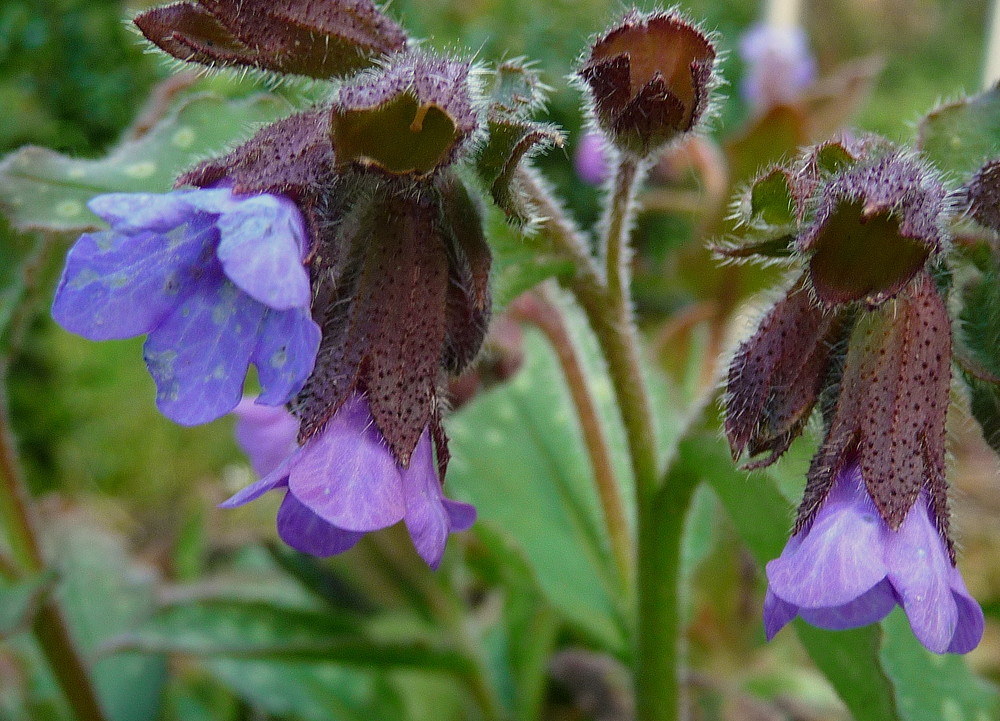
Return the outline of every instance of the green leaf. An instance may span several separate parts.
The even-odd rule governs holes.
[[[503,210],[508,220],[518,226],[529,222],[531,211],[518,189],[515,172],[522,160],[553,146],[562,146],[563,137],[556,126],[532,122],[529,115],[543,104],[545,87],[541,85],[536,72],[520,61],[512,60],[501,64],[494,73],[492,85],[488,93],[487,110],[487,139],[476,153],[475,164],[477,173],[498,207]]]
[[[912,633],[904,612],[897,608],[883,623],[885,638],[881,654],[882,663],[895,686],[900,715],[904,721],[948,721],[962,719],[966,721],[991,721],[1000,717],[1000,696],[996,687],[982,680],[972,672],[962,655],[936,655],[924,648]]]
[[[1000,257],[994,255],[985,262],[980,280],[967,284],[963,293],[963,305],[957,330],[956,354],[963,369],[971,391],[971,410],[982,429],[984,437],[994,450],[1000,452],[1000,386],[990,380],[1000,377],[1000,358],[996,350],[1000,345]]]
[[[554,353],[539,334],[531,330],[525,336],[525,363],[513,381],[482,394],[452,416],[448,428],[451,441],[452,460],[449,469],[449,486],[452,492],[476,503],[481,523],[494,524],[520,546],[533,571],[543,593],[568,622],[606,648],[619,651],[625,646],[625,622],[616,581],[593,480],[573,407]],[[610,392],[606,377],[596,376],[596,398],[605,404]],[[618,450],[616,468],[622,467],[620,429],[609,437],[611,447]]]
[[[779,556],[785,544],[790,523],[790,509],[787,500],[769,478],[761,474],[750,476],[735,468],[723,441],[714,437],[704,437],[683,442],[679,452],[689,456],[687,463],[702,470],[705,479],[715,491],[750,551],[761,567],[768,561]],[[903,721],[897,712],[893,687],[880,663],[879,652],[881,631],[877,625],[845,632],[831,632],[812,628],[798,621],[795,626],[801,642],[853,715],[855,721]]]
[[[28,577],[8,586],[0,587],[0,639],[4,639],[18,632],[29,629],[35,613],[55,584],[56,574],[52,571],[44,571]]]
[[[442,645],[421,640],[383,641],[366,635],[354,619],[339,616],[329,608],[314,610],[286,606],[265,601],[219,598],[206,598],[163,606],[137,629],[109,641],[103,651],[135,650],[150,653],[184,653],[201,656],[298,661],[320,661],[354,666],[391,668],[408,667],[463,673],[469,668],[464,657]]]
[[[264,95],[233,101],[210,95],[199,95],[185,101],[172,113],[139,139],[123,141],[105,158],[93,160],[72,158],[45,148],[30,146],[20,149],[0,162],[0,206],[4,207],[15,227],[22,230],[81,232],[100,227],[100,222],[85,206],[94,195],[112,192],[166,192],[172,188],[175,177],[190,164],[208,154],[220,152],[250,134],[256,125],[272,121],[287,113],[287,105],[274,96]]]
[[[85,655],[91,655],[108,639],[131,628],[136,621],[147,613],[152,603],[153,575],[141,568],[128,556],[122,539],[95,527],[81,516],[70,515],[60,519],[55,530],[55,540],[52,557],[58,560],[60,579],[56,594],[77,642]],[[120,654],[98,660],[93,667],[93,676],[99,695],[111,721],[144,721],[157,716],[166,675],[166,663],[162,657],[131,654]]]
[[[781,168],[774,168],[754,182],[750,191],[750,204],[751,218],[766,225],[783,227],[794,224],[796,219],[795,208],[795,201],[791,187],[791,181],[788,171]]]
[[[494,266],[491,280],[495,315],[519,295],[551,277],[571,277],[576,270],[573,262],[552,252],[541,237],[525,235],[504,221],[503,216],[494,207],[487,207],[485,214],[485,230],[489,244],[494,256]]]
[[[986,92],[938,107],[922,119],[918,128],[918,146],[940,169],[958,175],[963,182],[988,160],[1000,154],[1000,87],[994,87]]]

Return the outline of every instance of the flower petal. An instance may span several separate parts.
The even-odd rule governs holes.
[[[293,457],[284,461],[268,475],[254,483],[244,488],[222,503],[218,504],[218,508],[234,508],[255,500],[268,492],[277,488],[284,488],[288,486],[289,467]]]
[[[306,235],[303,221],[295,204],[287,198],[264,194],[241,200],[237,206],[219,216],[216,222],[221,239],[216,253],[227,276],[246,293],[273,309],[280,310],[308,307],[310,299],[310,286],[308,273],[302,263]]]
[[[257,404],[252,397],[244,397],[233,411],[238,417],[235,427],[235,435],[238,443],[250,459],[255,472],[262,478],[277,468],[297,450],[296,438],[299,426],[298,420],[283,406],[269,406]]]
[[[351,532],[336,527],[323,520],[295,498],[294,494],[289,491],[284,498],[277,515],[277,527],[279,535],[285,543],[301,552],[320,557],[325,557],[346,551],[352,547],[363,537],[364,533]]]
[[[846,472],[841,475],[810,528],[791,539],[779,558],[768,563],[766,570],[771,590],[784,601],[805,608],[828,608],[844,605],[866,592],[885,577],[887,570],[882,558],[884,522],[878,514],[867,494],[859,491],[860,478]]]
[[[289,485],[298,500],[327,522],[342,529],[353,531],[370,531],[390,526],[403,518],[406,510],[399,467],[374,423],[366,400],[358,394],[353,394],[338,411],[325,428],[307,442],[300,451],[290,473]]]
[[[763,609],[763,618],[766,637],[768,641],[772,640],[776,634],[798,614],[799,608],[783,600],[776,595],[769,588],[766,592]]]
[[[418,553],[431,568],[437,568],[443,555],[450,526],[449,517],[442,502],[442,490],[432,452],[429,432],[425,428],[411,457],[409,467],[402,471],[403,492],[406,504],[405,523]]]
[[[958,619],[955,632],[947,651],[951,653],[965,654],[976,647],[981,640],[984,632],[984,615],[980,606],[970,595],[965,585],[960,572],[956,567],[952,567],[949,576],[949,584],[958,609]]]
[[[813,626],[831,630],[841,630],[866,626],[881,620],[896,606],[897,601],[891,585],[887,580],[883,580],[854,600],[842,605],[828,608],[802,608],[799,613],[804,620]]]
[[[312,371],[321,338],[321,331],[306,309],[292,309],[284,311],[268,310],[261,325],[259,338],[251,359],[258,369],[258,376],[262,390],[257,403],[267,405],[281,405],[292,399],[301,389]]]
[[[122,339],[150,332],[190,291],[189,266],[193,265],[211,238],[207,233],[184,233],[179,230],[167,235],[144,232],[132,236],[107,231],[82,235],[70,251],[53,303],[52,312],[54,319],[66,329],[92,340]]]
[[[229,412],[238,404],[265,307],[243,294],[221,274],[221,268],[206,268],[196,290],[150,334],[144,348],[144,358],[157,386],[157,404],[161,412],[182,425],[193,425],[213,420]]]
[[[889,568],[888,577],[899,597],[914,633],[924,646],[938,654],[947,651],[955,634],[958,622],[958,608],[949,583],[951,563],[940,536],[929,516],[925,498],[920,496],[896,532],[887,531],[885,560]]]
[[[95,196],[87,204],[89,209],[112,226],[112,230],[125,234],[134,234],[146,231],[165,233],[189,221],[195,213],[185,199],[189,193],[182,191],[162,194],[144,193],[114,193]]]
[[[452,500],[444,497],[442,501],[449,518],[452,532],[468,530],[475,522],[477,518],[477,513],[476,509],[473,505],[466,503]]]

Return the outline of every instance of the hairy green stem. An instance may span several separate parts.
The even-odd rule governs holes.
[[[639,603],[635,683],[638,721],[675,721],[683,716],[684,703],[682,679],[684,656],[680,601],[682,597],[681,580],[681,548],[685,519],[698,476],[676,462],[661,487],[639,510],[639,550],[638,591]]]
[[[613,555],[615,559],[623,592],[627,594],[633,582],[634,573],[633,566],[634,548],[620,483],[612,463],[610,450],[596,405],[587,382],[585,372],[561,313],[544,289],[524,296],[511,307],[515,314],[534,325],[546,336],[555,351],[575,408],[593,472]]]
[[[7,402],[4,388],[5,374],[0,371],[0,520],[16,563],[26,573],[38,573],[45,567],[24,477],[17,459],[16,448],[7,413]],[[78,721],[106,721],[88,670],[79,651],[72,638],[62,613],[51,597],[43,603],[34,619],[33,632],[54,675]]]
[[[638,332],[631,314],[628,236],[642,167],[636,161],[625,158],[619,167],[604,225],[606,234],[602,247],[605,251],[606,280],[600,277],[594,259],[579,249],[587,247],[564,211],[536,176],[527,174],[521,178],[543,216],[542,226],[555,247],[577,263],[577,273],[565,282],[584,309],[604,355],[627,436],[636,488],[638,519],[637,574],[633,658],[638,721],[675,721],[680,717],[682,705],[680,677],[682,655],[679,612],[680,552],[684,516],[695,484],[679,469],[660,479],[654,419],[650,399],[642,369]]]
[[[602,245],[605,257],[607,296],[613,300],[619,299],[627,303],[630,296],[628,285],[630,278],[629,266],[631,251],[628,243],[634,215],[635,195],[642,174],[639,160],[624,154],[619,162],[604,226],[605,230]]]

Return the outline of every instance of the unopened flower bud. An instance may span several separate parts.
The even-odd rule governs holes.
[[[401,50],[406,46],[406,35],[402,28],[378,10],[371,0],[327,0],[321,3],[302,0],[198,0],[197,4],[182,2],[149,10],[137,15],[134,21],[146,38],[163,50],[178,59],[210,66],[238,66],[324,78],[343,76],[371,64],[377,57]]]
[[[712,84],[716,50],[707,35],[675,12],[660,12],[648,15],[633,11],[594,44],[578,73],[588,87],[598,125],[619,148],[643,156],[696,126],[706,110]]]

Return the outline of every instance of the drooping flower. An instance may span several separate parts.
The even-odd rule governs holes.
[[[312,370],[321,332],[310,316],[310,283],[303,261],[308,245],[303,220],[295,204],[284,196],[265,194],[238,197],[226,186],[209,189],[182,190],[164,194],[111,194],[95,197],[88,206],[112,227],[107,231],[84,234],[71,250],[53,304],[52,315],[64,328],[92,340],[118,339],[149,334],[143,350],[146,364],[157,385],[157,405],[164,414],[184,426],[208,422],[232,410],[240,400],[249,364],[256,365],[262,390],[257,402],[269,405],[285,404],[298,392]]]
[[[809,525],[793,535],[779,558],[767,563],[766,571],[769,584],[764,610],[765,631],[769,640],[797,614],[812,625],[835,631],[872,624],[884,618],[897,604],[904,608],[916,637],[929,649],[937,653],[965,653],[975,648],[982,636],[985,624],[982,610],[969,593],[941,535],[925,494],[921,494],[896,530],[891,529],[877,509],[865,485],[860,466],[855,462],[839,473],[825,500]]]
[[[245,396],[232,412],[238,417],[234,430],[237,442],[249,458],[253,469],[258,476],[263,478],[279,467],[297,448],[298,420],[283,406],[266,406],[255,403],[255,397]]]
[[[796,100],[801,94],[816,79],[816,62],[809,50],[806,35],[800,26],[778,26],[762,23],[753,26],[742,36],[739,46],[739,53],[747,68],[740,88],[742,97],[755,108],[759,110]]]
[[[274,489],[286,489],[285,497],[278,512],[277,526],[280,537],[298,551],[324,557],[343,552],[354,546],[364,534],[404,521],[419,555],[434,569],[441,561],[449,532],[469,529],[476,517],[474,506],[444,498],[428,428],[422,433],[406,467],[399,463],[375,424],[367,400],[361,393],[352,393],[327,424],[272,471],[222,504],[227,509],[249,502]],[[269,446],[281,434],[286,422],[278,415],[244,415],[240,421],[245,423],[243,436],[255,465],[265,466],[270,455],[262,445],[251,447],[254,442]]]

